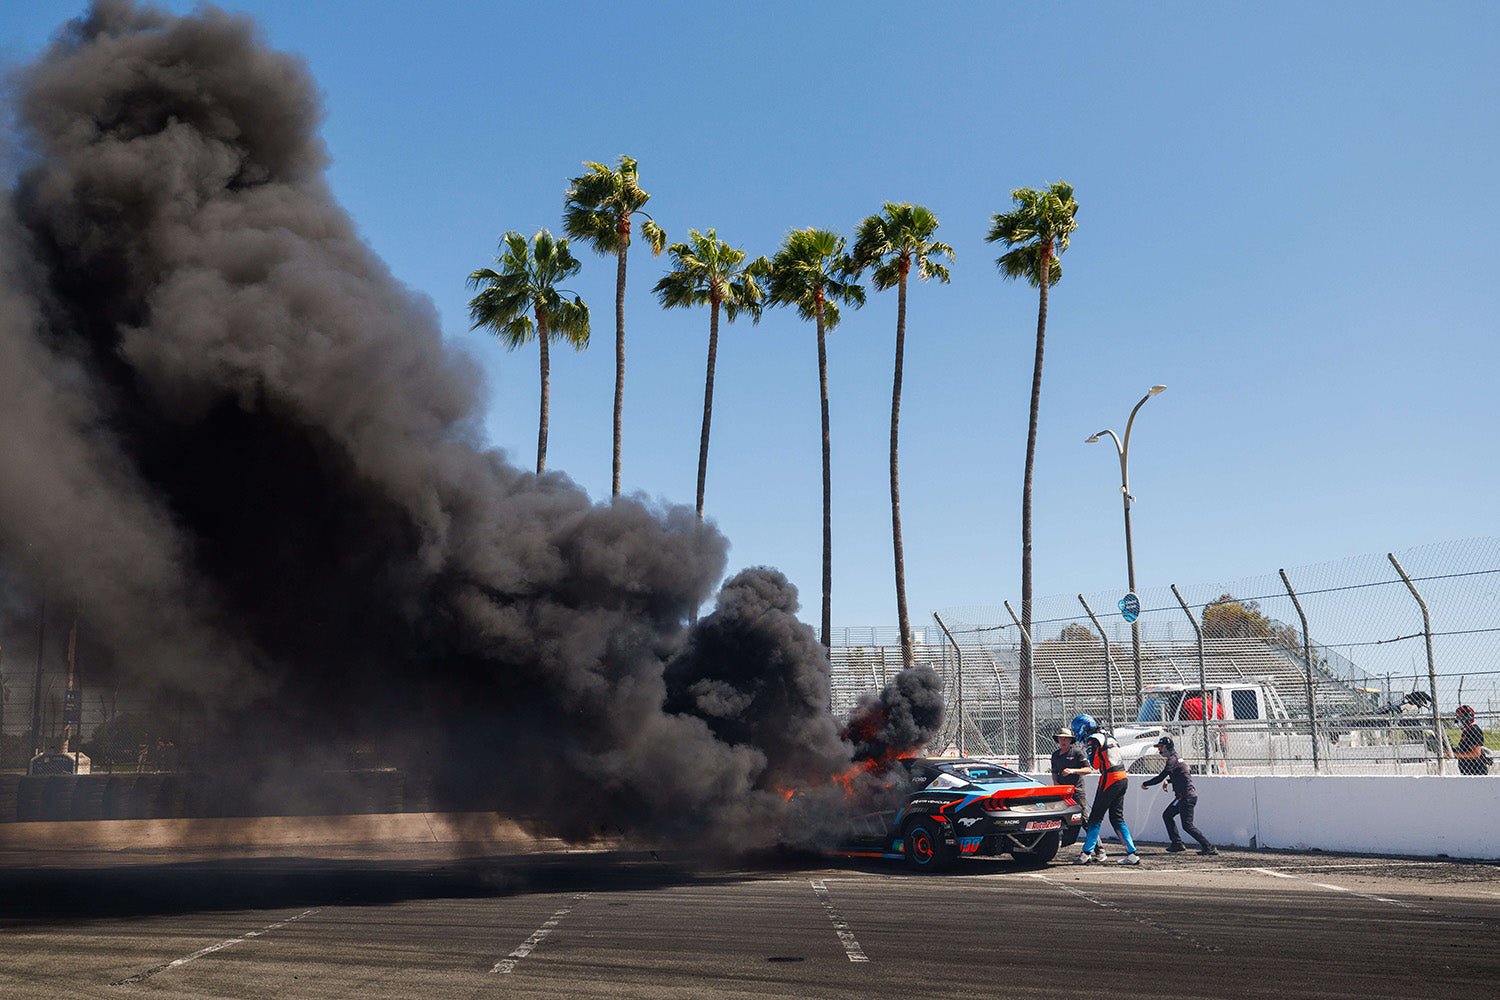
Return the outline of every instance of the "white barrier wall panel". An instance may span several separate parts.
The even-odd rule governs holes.
[[[1194,823],[1214,844],[1278,849],[1319,850],[1425,857],[1441,855],[1457,858],[1500,860],[1500,779],[1465,776],[1193,776],[1199,797]],[[1161,813],[1172,800],[1170,793],[1140,787],[1147,776],[1131,775],[1126,801],[1126,820],[1136,840],[1148,844],[1166,843],[1167,837]],[[1085,780],[1092,804],[1096,779]],[[1113,833],[1106,819],[1103,832],[1107,838]]]
[[[1444,855],[1461,858],[1500,859],[1500,781],[1493,777],[1452,776],[1262,777],[1256,779],[1260,805],[1261,846],[1297,849],[1317,849],[1422,856]]]
[[[1234,777],[1214,778],[1211,786],[1204,778],[1194,777],[1199,796],[1199,804],[1193,822],[1212,843],[1249,846],[1258,832],[1256,779],[1252,777]],[[1168,838],[1161,814],[1175,798],[1170,791],[1162,792],[1160,786],[1143,789],[1137,776],[1131,775],[1132,786],[1127,795],[1127,819],[1134,837],[1146,843],[1165,843]],[[1179,833],[1190,847],[1196,844],[1182,832],[1178,820]]]

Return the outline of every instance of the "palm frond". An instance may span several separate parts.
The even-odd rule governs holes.
[[[570,238],[581,240],[599,253],[618,253],[619,243],[616,217],[604,210],[570,203],[564,209],[563,229]]]
[[[647,240],[653,254],[659,256],[665,248],[667,240],[667,233],[653,220],[647,217],[640,226],[641,235]]]
[[[949,271],[934,258],[946,256],[951,263],[955,257],[951,246],[931,239],[939,225],[936,215],[924,206],[889,202],[884,205],[881,215],[868,217],[857,227],[855,244],[850,253],[851,265],[847,270],[852,274],[872,268],[872,283],[878,291],[898,285],[901,275],[900,262],[904,259],[916,264],[918,277],[924,280],[934,278],[947,282]]]
[[[707,304],[709,300],[708,288],[700,283],[696,273],[692,271],[679,269],[670,271],[656,282],[653,291],[664,308],[676,308]]]
[[[736,273],[722,284],[724,314],[727,322],[734,322],[740,314],[747,314],[754,324],[758,324],[766,305],[765,290],[760,281],[769,274],[770,264],[766,257],[758,257],[742,270]],[[740,257],[744,256],[743,251],[739,251]]]
[[[556,239],[544,228],[529,241],[519,232],[507,232],[501,239],[497,268],[480,268],[469,274],[468,285],[479,290],[468,304],[473,329],[488,328],[512,350],[534,339],[536,331],[531,314],[540,308],[549,316],[549,338],[560,335],[576,346],[586,346],[588,339],[588,311],[582,300],[574,295],[571,301],[563,299],[557,284],[577,272],[581,265],[571,254],[567,239]]]
[[[887,290],[898,285],[901,277],[901,262],[899,257],[891,257],[884,260],[874,267],[871,273],[871,284],[878,290]]]
[[[830,329],[838,322],[836,302],[840,301],[858,306],[864,303],[864,289],[850,279],[851,261],[843,252],[846,242],[844,238],[830,231],[811,228],[789,232],[781,247],[770,261],[766,291],[769,305],[795,306],[802,320],[816,320],[819,291],[823,293],[825,328]]]
[[[548,310],[549,328],[549,338],[565,343],[580,351],[588,348],[590,336],[590,317],[587,305],[576,294],[571,300],[563,299]]]
[[[994,214],[986,241],[999,243],[1011,249],[995,261],[1002,276],[1009,279],[1023,278],[1033,285],[1039,285],[1041,262],[1044,257],[1048,260],[1048,280],[1050,285],[1061,280],[1060,255],[1068,249],[1071,235],[1076,228],[1077,203],[1072,186],[1060,180],[1044,191],[1033,189],[1017,189],[1011,193],[1016,208],[1011,212]]]
[[[731,321],[742,312],[749,311],[757,321],[765,303],[765,290],[760,283],[769,277],[770,263],[764,256],[745,264],[746,252],[720,241],[714,228],[701,232],[690,229],[688,241],[673,244],[666,250],[673,263],[672,269],[657,282],[653,290],[664,308],[709,304],[717,298],[723,306],[726,318]]]
[[[565,197],[564,230],[572,237],[586,241],[595,251],[606,254],[616,254],[623,248],[620,233],[621,222],[646,204],[651,196],[639,186],[638,165],[634,158],[621,154],[617,169],[595,162],[585,162],[586,172],[570,180]],[[660,253],[660,245],[653,241],[653,253]]]

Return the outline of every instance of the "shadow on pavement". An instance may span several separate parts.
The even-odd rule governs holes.
[[[659,860],[648,852],[619,851],[479,857],[439,862],[332,860],[321,858],[246,858],[110,866],[0,868],[0,925],[30,924],[86,918],[117,918],[215,911],[271,909],[320,906],[376,906],[413,900],[476,898],[577,891],[642,891],[689,884],[708,885],[755,880],[755,874],[717,870],[682,860]]]

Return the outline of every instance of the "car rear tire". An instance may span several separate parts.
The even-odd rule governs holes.
[[[1014,855],[1019,862],[1026,865],[1041,866],[1050,863],[1056,856],[1059,851],[1061,843],[1061,832],[1048,833],[1040,839],[1033,850],[1025,852],[1015,852]]]
[[[911,870],[924,873],[931,873],[945,870],[951,866],[956,857],[956,849],[944,843],[939,825],[930,819],[920,818],[907,823],[903,837],[903,851],[906,864]]]

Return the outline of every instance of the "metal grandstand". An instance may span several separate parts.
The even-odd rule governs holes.
[[[1019,642],[989,640],[985,631],[958,632],[960,626],[951,622],[958,645],[932,642],[927,635],[914,646],[918,661],[932,667],[944,678],[949,714],[936,745],[959,744],[959,725],[964,726],[963,745],[973,753],[1016,754]],[[1126,721],[1135,715],[1132,651],[1128,635],[1111,638],[1111,671],[1107,682],[1104,647],[1097,634],[1075,624],[1062,638],[1038,641],[1033,659],[1038,750],[1050,751],[1057,724],[1082,711],[1104,720]],[[1275,687],[1293,718],[1306,718],[1305,669],[1300,655],[1259,638],[1206,639],[1203,672],[1209,685],[1254,679]],[[900,644],[834,646],[833,651],[833,710],[842,717],[864,694],[878,691],[901,666]],[[1337,672],[1327,666],[1339,654],[1315,650],[1317,709],[1320,718],[1373,712],[1385,703],[1385,692],[1376,679],[1362,676],[1346,661]],[[1143,686],[1166,683],[1196,684],[1199,680],[1196,642],[1146,641],[1141,648]]]

